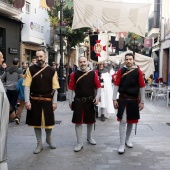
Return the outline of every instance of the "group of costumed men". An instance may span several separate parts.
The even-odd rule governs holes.
[[[98,104],[102,114],[104,114],[108,118],[110,113],[115,113],[114,108],[118,110],[117,115],[118,121],[120,121],[119,129],[120,139],[120,145],[118,149],[118,154],[123,154],[125,151],[125,145],[130,148],[134,147],[130,139],[133,123],[138,123],[138,119],[140,118],[139,111],[144,108],[144,88],[145,86],[142,71],[134,64],[135,56],[131,53],[127,53],[125,56],[125,66],[118,70],[114,83],[114,93],[112,84],[107,87],[107,82],[111,82],[109,73],[101,67],[99,75],[101,80],[103,78],[103,85],[99,80],[99,78],[95,71],[89,68],[87,58],[83,56],[78,59],[79,68],[70,75],[70,79],[68,87],[68,96],[70,109],[73,110],[73,114],[72,121],[75,125],[75,129],[77,140],[77,144],[73,151],[78,152],[83,149],[82,130],[82,124],[87,124],[87,142],[92,145],[96,145],[96,142],[92,136],[92,132],[95,121],[95,106]],[[45,51],[39,49],[36,53],[37,64],[30,66],[26,71],[27,76],[24,82],[25,90],[25,104],[27,111],[26,123],[30,126],[34,128],[35,134],[37,141],[37,146],[34,151],[34,155],[41,152],[43,148],[42,141],[42,133],[41,129],[44,128],[46,132],[46,141],[51,149],[55,149],[57,147],[51,137],[52,128],[54,127],[54,112],[57,107],[57,90],[59,86],[56,73],[49,65],[45,63],[46,57]],[[0,99],[2,102],[0,106],[1,115],[0,124],[0,130],[2,128],[0,144],[0,167],[7,166],[6,163],[7,158],[6,153],[6,144],[8,120],[9,114],[5,113],[9,111],[7,98],[1,82],[0,86],[2,86]],[[105,96],[102,86],[112,90],[112,103],[106,104],[106,99],[102,99],[102,95]],[[0,53],[0,63],[3,59],[2,53]],[[118,91],[120,96],[117,98]],[[140,101],[138,97],[140,93]],[[106,112],[103,108],[107,109]],[[101,101],[99,102],[100,97]],[[110,90],[109,94],[111,94]]]
[[[75,123],[75,128],[77,140],[77,145],[74,149],[75,152],[79,152],[83,148],[82,133],[82,123],[87,124],[87,140],[91,145],[96,145],[96,141],[92,137],[92,128],[95,121],[95,112],[94,105],[99,105],[99,108],[101,108],[101,114],[109,115],[104,113],[108,112],[103,110],[108,106],[105,102],[106,99],[103,100],[103,103],[101,103],[102,100],[102,86],[104,86],[104,79],[107,83],[107,79],[111,82],[107,71],[103,69],[103,67],[99,66],[101,71],[97,76],[94,70],[87,67],[87,57],[80,57],[78,63],[79,61],[79,67],[76,72],[72,73],[70,76],[70,81],[68,86],[69,98],[69,105],[73,112],[73,117],[72,122]],[[130,136],[132,131],[133,123],[138,123],[138,119],[140,118],[139,111],[144,108],[144,89],[145,85],[142,72],[139,67],[135,66],[135,56],[131,53],[127,53],[125,56],[125,64],[126,64],[123,68],[119,69],[115,77],[113,72],[112,76],[114,79],[114,87],[112,98],[112,104],[109,106],[114,105],[114,109],[118,109],[117,117],[120,122],[119,126],[120,144],[118,151],[119,154],[123,154],[125,151],[125,145],[130,148],[133,148],[133,145],[130,139]],[[98,80],[98,75],[100,76],[101,81]],[[112,107],[111,113],[114,112]],[[96,88],[96,96],[94,91]],[[117,100],[118,93],[120,95]],[[139,94],[141,98],[138,98]],[[75,91],[75,96],[73,95]],[[103,96],[105,96],[104,91]],[[125,127],[127,123],[127,128]]]

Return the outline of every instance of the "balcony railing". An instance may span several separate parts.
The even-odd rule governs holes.
[[[5,15],[13,17],[18,16],[22,13],[22,9],[18,9],[13,6],[13,1],[11,0],[0,0],[0,13],[5,14]]]

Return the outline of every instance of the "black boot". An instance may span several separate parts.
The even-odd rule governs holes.
[[[105,118],[104,114],[101,114],[101,121],[105,121]]]

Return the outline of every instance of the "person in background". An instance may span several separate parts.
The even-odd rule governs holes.
[[[3,61],[1,66],[0,69],[0,77],[1,77],[7,68],[7,66],[6,62]]]
[[[101,92],[101,87],[100,83],[98,79],[98,76],[94,71],[87,67],[88,63],[87,58],[83,56],[82,56],[78,58],[79,68],[74,72],[70,75],[70,79],[68,87],[68,94],[70,110],[71,109],[74,111],[73,114],[72,122],[75,123],[75,128],[77,140],[77,145],[74,149],[75,152],[79,152],[83,147],[82,134],[82,124],[87,124],[87,141],[92,145],[96,145],[96,141],[92,138],[92,132],[93,126],[95,122],[95,112],[94,105],[98,104]],[[73,98],[74,96],[74,101],[72,104]],[[75,93],[75,98],[74,95],[74,91]],[[95,95],[95,91],[96,89],[96,93]]]
[[[44,127],[46,134],[46,141],[50,148],[52,149],[56,149],[56,146],[51,137],[51,133],[53,128],[55,124],[54,113],[57,107],[57,89],[59,88],[59,84],[57,78],[57,74],[55,70],[45,62],[47,57],[45,51],[41,49],[37,51],[36,52],[36,56],[37,64],[35,64],[31,66],[27,69],[26,74],[27,75],[23,83],[24,87],[25,105],[25,106],[27,110],[26,122],[29,126],[34,128],[35,135],[37,140],[37,146],[33,152],[37,154],[41,152],[43,148],[42,141],[42,130]]]
[[[22,62],[22,72],[25,73],[27,68],[29,67],[29,63],[27,61],[23,61],[25,62]]]
[[[37,60],[36,62],[36,56],[33,56],[31,60],[31,62],[30,66],[36,64]]]
[[[57,63],[53,61],[52,64],[52,68],[54,68],[57,73],[57,75],[59,75],[59,71],[58,64]]]
[[[148,84],[152,84],[153,80],[153,74],[151,74],[147,80]]]
[[[0,79],[0,114],[1,112],[0,117],[0,170],[8,170],[7,159],[7,133],[8,129],[9,113],[9,104],[6,94],[5,90],[1,81]],[[4,59],[3,60],[3,55],[0,51],[0,65],[1,65]]]
[[[103,66],[107,71],[108,72],[109,72],[109,68],[108,61],[104,61]]]
[[[52,63],[52,68],[56,71],[57,68],[56,63]]]
[[[148,82],[145,77],[145,74],[143,72],[143,76],[145,84],[149,83]]]
[[[77,70],[77,66],[74,62],[72,69],[72,73],[73,72]]]
[[[21,115],[25,105],[25,101],[24,92],[23,80],[26,78],[26,74],[24,73],[27,71],[25,71],[22,76],[18,81],[16,85],[16,89],[18,93],[18,98],[19,104],[18,109],[17,111],[15,120],[16,124],[20,124]]]
[[[145,85],[142,72],[135,64],[134,66],[135,56],[131,53],[126,53],[125,58],[125,63],[126,65],[122,68],[118,70],[115,82],[113,97],[113,102],[115,109],[118,109],[117,116],[118,121],[120,122],[119,126],[120,144],[118,151],[119,154],[123,154],[125,151],[125,145],[129,148],[133,148],[133,145],[130,139],[131,131],[132,133],[133,123],[138,123],[138,119],[140,118],[139,111],[140,111],[144,108],[145,90]],[[117,93],[119,90],[119,98],[117,101]],[[140,94],[140,98],[139,100],[139,96]]]
[[[16,116],[16,107],[18,95],[16,88],[16,85],[18,81],[22,76],[22,70],[18,67],[19,65],[19,60],[18,58],[14,58],[13,61],[13,65],[11,67],[7,68],[3,75],[2,75],[1,79],[6,89],[7,96],[10,104],[10,121],[16,121],[14,120]]]

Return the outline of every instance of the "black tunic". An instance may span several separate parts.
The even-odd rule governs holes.
[[[45,125],[46,126],[53,126],[55,123],[54,118],[54,114],[52,106],[52,101],[44,101],[34,100],[30,99],[31,105],[31,110],[27,110],[27,112],[26,123],[31,126],[41,126],[42,118],[42,110],[44,111]],[[53,69],[49,66],[47,66],[43,71],[32,79],[32,82],[30,88],[30,96],[35,96],[35,97],[40,95],[43,97],[48,98],[52,98],[52,80],[55,73],[55,70]],[[29,67],[29,68],[31,75],[32,76],[40,70],[42,69],[42,68],[36,65],[33,65]]]
[[[73,116],[72,121],[74,123],[94,123],[95,121],[95,114],[94,105],[92,100],[90,100],[86,102],[81,101],[82,97],[88,98],[86,97],[92,97],[92,99],[94,99],[95,93],[95,86],[94,81],[95,73],[94,71],[90,71],[89,73],[79,80],[77,84],[76,85],[75,91],[74,108]],[[80,76],[84,74],[84,72],[77,70],[74,74],[75,82],[77,81]]]
[[[136,120],[140,118],[139,111],[139,102],[138,98],[139,94],[139,72],[138,68],[135,68],[135,69],[121,78],[119,88],[120,98],[119,96],[118,104],[119,104],[117,116],[120,119],[122,119],[122,116],[125,108],[126,108],[127,120]],[[121,76],[122,75],[128,71],[127,68],[122,68],[121,72]]]

